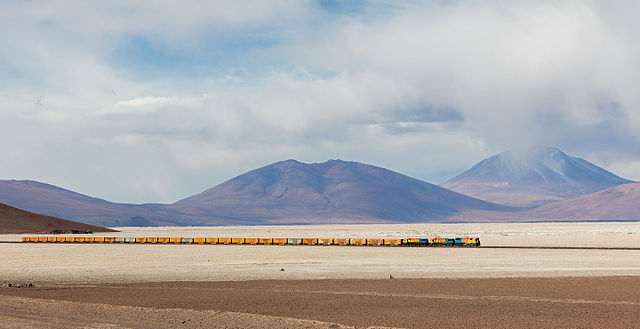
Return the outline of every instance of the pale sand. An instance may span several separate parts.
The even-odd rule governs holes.
[[[400,278],[434,278],[521,277],[640,275],[640,250],[574,250],[442,248],[323,246],[177,245],[99,244],[0,244],[0,280],[20,282],[29,281],[59,283],[107,283],[153,281],[212,281],[264,279],[387,278],[391,275]],[[640,223],[628,223],[467,224],[437,224],[290,226],[233,227],[143,228],[121,228],[123,232],[99,236],[265,237],[355,237],[372,238],[419,236],[479,236],[484,246],[491,245],[602,247],[640,247]],[[3,240],[17,240],[20,236],[7,236]]]

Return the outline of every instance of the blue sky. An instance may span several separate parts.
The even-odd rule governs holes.
[[[378,165],[434,183],[442,183],[486,157],[505,150],[538,145],[557,146],[571,155],[583,157],[628,179],[640,180],[640,71],[640,46],[636,40],[640,26],[634,14],[640,10],[634,2],[560,1],[265,1],[95,2],[53,1],[4,1],[0,3],[0,145],[6,156],[0,159],[0,179],[36,179],[117,202],[171,202],[213,186],[243,172],[286,158],[315,163],[337,158]]]

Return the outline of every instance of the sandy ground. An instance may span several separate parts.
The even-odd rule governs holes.
[[[597,222],[587,223],[481,223],[459,224],[386,224],[364,225],[319,225],[297,226],[234,226],[212,227],[186,227],[116,228],[122,232],[95,234],[101,236],[167,236],[190,237],[288,237],[333,238],[383,238],[472,236],[481,238],[483,245],[508,246],[543,246],[640,247],[640,222]],[[0,235],[0,241],[19,241],[22,235]]]
[[[80,286],[48,286],[25,289],[0,289],[0,327],[14,328],[27,326],[117,328],[129,327],[152,328],[340,328],[344,326],[365,327],[372,326],[418,328],[438,327],[443,328],[602,328],[606,327],[637,328],[640,323],[640,277],[601,277],[597,278],[496,279],[351,280],[253,281],[196,283],[192,282]]]
[[[81,244],[46,244],[0,243],[0,281],[18,283],[34,282],[37,288],[0,288],[0,328],[37,327],[128,328],[164,327],[259,328],[338,328],[344,326],[424,327],[428,326],[505,328],[518,324],[528,327],[602,327],[609,323],[621,328],[640,327],[640,250],[545,249],[451,248],[321,246]],[[640,223],[552,223],[548,224],[447,224],[233,227],[187,228],[126,228],[111,236],[341,237],[478,236],[484,245],[640,248]],[[0,240],[17,241],[20,235],[4,235]]]

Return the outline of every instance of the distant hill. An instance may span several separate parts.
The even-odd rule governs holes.
[[[113,203],[97,198],[87,196],[51,185],[34,181],[24,180],[2,180],[0,184],[0,202],[34,213],[103,226],[140,226],[175,225],[170,219],[172,215],[166,213],[163,209],[154,205],[137,205]],[[153,218],[153,220],[146,219]]]
[[[308,223],[349,222],[425,222],[443,220],[467,209],[500,210],[504,207],[453,192],[438,186],[415,179],[389,170],[361,163],[333,160],[322,163],[305,164],[294,160],[288,160],[273,164],[248,172],[194,196],[182,200],[174,204],[174,208],[189,207],[202,210],[214,217],[231,219],[253,223]]]
[[[547,220],[640,220],[640,183],[630,183],[609,188],[586,196],[545,205],[540,207],[526,212],[525,215],[529,217]]]
[[[115,232],[114,230],[60,219],[56,218],[32,213],[2,204],[0,204],[0,234],[10,234],[33,233],[47,232],[55,230],[65,231],[70,230],[101,232]]]
[[[457,192],[495,203],[514,206],[531,207],[557,201],[579,197],[603,190],[613,186],[624,184],[631,182],[582,159],[569,156],[555,148],[536,148],[527,150],[503,152],[482,161],[460,175],[441,185],[441,186]]]

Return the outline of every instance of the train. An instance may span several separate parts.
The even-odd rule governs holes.
[[[97,237],[49,236],[27,236],[20,239],[23,242],[58,243],[132,243],[155,244],[223,244],[246,245],[320,245],[363,246],[395,246],[418,247],[440,246],[461,247],[480,247],[480,239],[476,237],[466,237],[444,238],[440,237],[430,238],[406,238],[398,239],[376,238],[365,239],[363,238],[212,238],[196,237],[192,238],[176,237]]]

